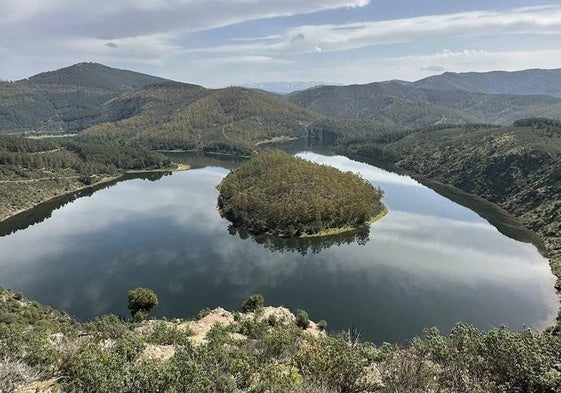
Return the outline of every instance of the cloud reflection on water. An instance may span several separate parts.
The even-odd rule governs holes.
[[[545,260],[533,246],[507,238],[474,213],[442,197],[412,180],[342,158],[314,155],[314,160],[360,171],[368,180],[394,186],[384,196],[391,212],[370,228],[370,240],[366,245],[346,244],[331,247],[318,253],[272,252],[256,242],[229,235],[228,222],[220,217],[216,209],[217,185],[228,170],[209,168],[178,173],[155,182],[131,180],[76,201],[55,212],[50,220],[0,239],[0,284],[20,290],[40,300],[66,309],[82,318],[105,312],[126,313],[126,290],[137,285],[151,286],[161,298],[157,313],[172,316],[194,315],[201,307],[220,305],[235,308],[249,294],[262,291],[270,302],[305,308],[319,319],[326,318],[334,329],[353,322],[367,332],[367,337],[376,340],[407,338],[434,324],[446,329],[459,319],[486,327],[508,323],[519,329],[523,324],[541,327],[552,320],[559,304],[553,288],[554,279]],[[406,204],[408,196],[415,198]]]

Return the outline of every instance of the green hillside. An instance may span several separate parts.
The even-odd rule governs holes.
[[[120,70],[93,63],[82,63],[66,68],[36,75],[21,81],[0,83],[0,134],[45,133],[74,133],[105,120],[115,113],[106,113],[104,104],[123,93],[149,84],[166,82],[164,79],[130,71]],[[119,113],[118,118],[126,117],[127,113]]]
[[[561,374],[558,369],[561,352],[561,337],[558,330],[552,329],[545,332],[524,331],[519,333],[497,328],[485,332],[459,322],[446,336],[433,327],[408,343],[375,345],[361,340],[359,332],[352,328],[341,332],[330,332],[326,321],[313,322],[305,311],[298,310],[294,313],[284,307],[265,307],[261,295],[250,296],[241,306],[241,311],[231,312],[221,308],[202,310],[195,319],[135,321],[121,319],[114,315],[101,316],[82,324],[64,313],[25,299],[22,294],[0,289],[0,392],[83,392],[87,393],[142,392],[148,393],[171,392],[213,393],[217,392],[366,393],[423,392],[518,392],[555,393],[561,386]]]
[[[292,94],[286,98],[291,102],[330,117],[337,118],[366,119],[384,122],[403,127],[418,127],[431,124],[448,123],[458,124],[474,122],[478,122],[481,120],[457,110],[436,105],[426,102],[413,100],[399,95],[385,84],[379,83],[365,85],[337,86],[326,86],[313,88]]]
[[[0,221],[32,207],[48,200],[93,184],[117,177],[130,170],[171,169],[169,158],[157,153],[142,150],[132,147],[126,147],[94,140],[39,140],[0,135]]]
[[[517,121],[513,127],[435,127],[404,133],[396,140],[370,139],[350,141],[339,146],[341,152],[365,159],[375,159],[394,164],[398,167],[445,184],[449,184],[497,204],[516,216],[522,223],[540,235],[543,240],[555,274],[561,278],[561,122],[539,118]],[[561,289],[561,279],[556,286]]]
[[[152,149],[204,149],[208,151],[251,154],[257,142],[281,136],[307,137],[306,125],[321,118],[321,116],[270,95],[251,90],[234,87],[216,90],[207,90],[194,85],[174,84],[158,84],[135,92],[125,97],[121,97],[107,104],[107,111],[112,111],[111,106],[119,106],[128,101],[136,103],[136,115],[120,121],[103,123],[90,128],[83,132],[80,137],[103,137],[125,144],[131,144]]]
[[[501,71],[456,73],[452,72],[447,72],[441,75],[430,76],[413,83],[416,87],[438,90],[461,90],[480,93],[495,94],[547,95],[557,97],[561,97],[561,69],[532,69],[512,72]]]
[[[362,85],[318,87],[289,95],[287,99],[299,105],[313,110],[330,117],[368,119],[389,122],[399,125],[413,128],[427,125],[440,124],[487,123],[507,125],[520,118],[533,117],[548,117],[561,119],[561,99],[544,95],[500,94],[487,94],[465,90],[425,88],[423,84],[390,81]]]

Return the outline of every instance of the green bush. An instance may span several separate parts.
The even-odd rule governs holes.
[[[297,326],[303,328],[301,329],[306,329],[309,327],[310,321],[309,316],[307,312],[303,310],[297,310],[296,313],[296,324]]]
[[[321,331],[325,331],[327,327],[327,321],[323,320],[320,320],[317,324],[318,329]]]
[[[264,299],[262,295],[260,294],[255,294],[250,296],[243,302],[241,306],[241,310],[245,313],[249,312],[253,312],[262,309],[264,306]]]
[[[189,336],[193,335],[193,331],[191,329],[179,328],[176,326],[165,321],[158,321],[152,325],[152,330],[147,338],[147,342],[162,345],[187,345],[189,342]]]
[[[128,292],[128,308],[131,312],[131,316],[136,320],[142,320],[147,318],[150,312],[158,303],[158,299],[156,295],[152,290],[148,288],[139,287],[134,289],[133,289]]]

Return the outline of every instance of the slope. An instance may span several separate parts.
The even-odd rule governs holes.
[[[510,72],[503,71],[458,73],[448,72],[442,74],[425,78],[413,83],[415,87],[437,90],[461,90],[473,92],[492,94],[516,94],[539,95],[547,95],[557,97],[561,97],[561,69],[553,69],[549,70],[541,69],[531,69],[527,70]]]
[[[55,71],[39,74],[18,82],[0,82],[0,134],[45,133],[69,133],[78,132],[105,119],[103,115],[103,104],[123,93],[148,84],[165,82],[164,79],[129,71],[115,69],[98,64],[90,63],[82,63]]]
[[[67,67],[58,70],[46,72],[35,75],[27,79],[28,83],[35,84],[77,86],[119,91],[132,90],[147,85],[166,81],[166,79],[136,72],[132,71],[113,68],[97,63],[87,63],[83,62]]]
[[[314,88],[292,94],[287,97],[288,101],[330,117],[341,118],[366,119],[393,123],[400,126],[417,127],[431,124],[448,123],[461,123],[477,122],[481,120],[454,109],[448,108],[421,101],[412,100],[401,96],[399,92],[394,90],[394,86],[400,86],[396,83],[374,83],[366,85],[332,86],[326,86]]]
[[[561,99],[544,95],[490,94],[476,93],[463,90],[440,90],[417,87],[415,83],[406,83],[394,81],[361,85],[320,87],[293,94],[288,97],[290,101],[323,114],[341,118],[357,118],[390,121],[403,126],[416,127],[434,124],[451,123],[458,124],[478,122],[507,125],[520,118],[533,117],[547,117],[561,119]]]
[[[131,102],[136,103],[133,107],[134,115],[123,120],[108,122],[92,127],[82,133],[81,138],[94,137],[108,138],[126,144],[133,144],[153,149],[203,149],[213,151],[249,154],[257,142],[280,136],[307,137],[306,126],[322,116],[265,93],[236,87],[212,90],[193,85],[164,83],[150,86],[109,102],[105,107],[105,112],[110,113],[117,107],[122,107]]]
[[[370,159],[380,159],[401,168],[445,184],[449,184],[497,204],[518,218],[520,222],[541,236],[545,244],[547,254],[551,259],[552,270],[558,276],[557,289],[561,288],[561,123],[555,120],[539,119],[519,120],[511,127],[436,127],[404,133],[394,140],[370,139],[350,142],[339,147],[343,153]]]

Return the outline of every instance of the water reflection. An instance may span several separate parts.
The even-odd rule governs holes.
[[[293,237],[282,237],[263,235],[253,235],[243,228],[237,228],[230,225],[227,230],[231,235],[239,237],[244,240],[250,238],[258,244],[260,244],[272,252],[296,252],[304,256],[309,252],[314,254],[333,246],[341,246],[355,243],[360,246],[366,245],[369,240],[370,229],[368,225],[351,231],[326,236],[301,238]]]
[[[8,235],[20,230],[26,229],[31,226],[42,222],[52,216],[53,211],[57,210],[63,207],[79,198],[88,197],[92,196],[96,192],[111,187],[123,180],[138,179],[153,181],[159,180],[164,176],[169,176],[173,172],[142,172],[140,173],[132,173],[123,175],[118,179],[93,185],[90,187],[52,199],[40,204],[34,208],[18,214],[0,222],[0,237]]]
[[[53,212],[49,219],[0,239],[0,285],[20,291],[37,300],[66,310],[77,318],[86,319],[102,313],[127,314],[126,293],[134,286],[148,286],[155,290],[160,301],[154,315],[173,317],[194,316],[201,308],[220,306],[236,310],[245,297],[253,293],[263,293],[268,303],[306,309],[314,320],[326,319],[334,330],[356,325],[366,338],[376,342],[408,339],[434,324],[444,331],[460,320],[485,328],[507,324],[515,330],[525,326],[542,327],[554,320],[558,305],[548,264],[532,245],[518,242],[504,236],[476,214],[444,198],[406,177],[395,177],[383,171],[339,157],[329,157],[305,154],[305,158],[358,171],[386,191],[384,199],[390,213],[352,241],[343,240],[326,248],[315,244],[317,253],[307,245],[276,244],[275,239],[254,240],[227,233],[228,221],[220,217],[216,207],[217,191],[215,187],[228,172],[225,168],[212,167],[176,173],[154,182],[140,179],[129,180],[95,193],[88,198],[80,198]]]

